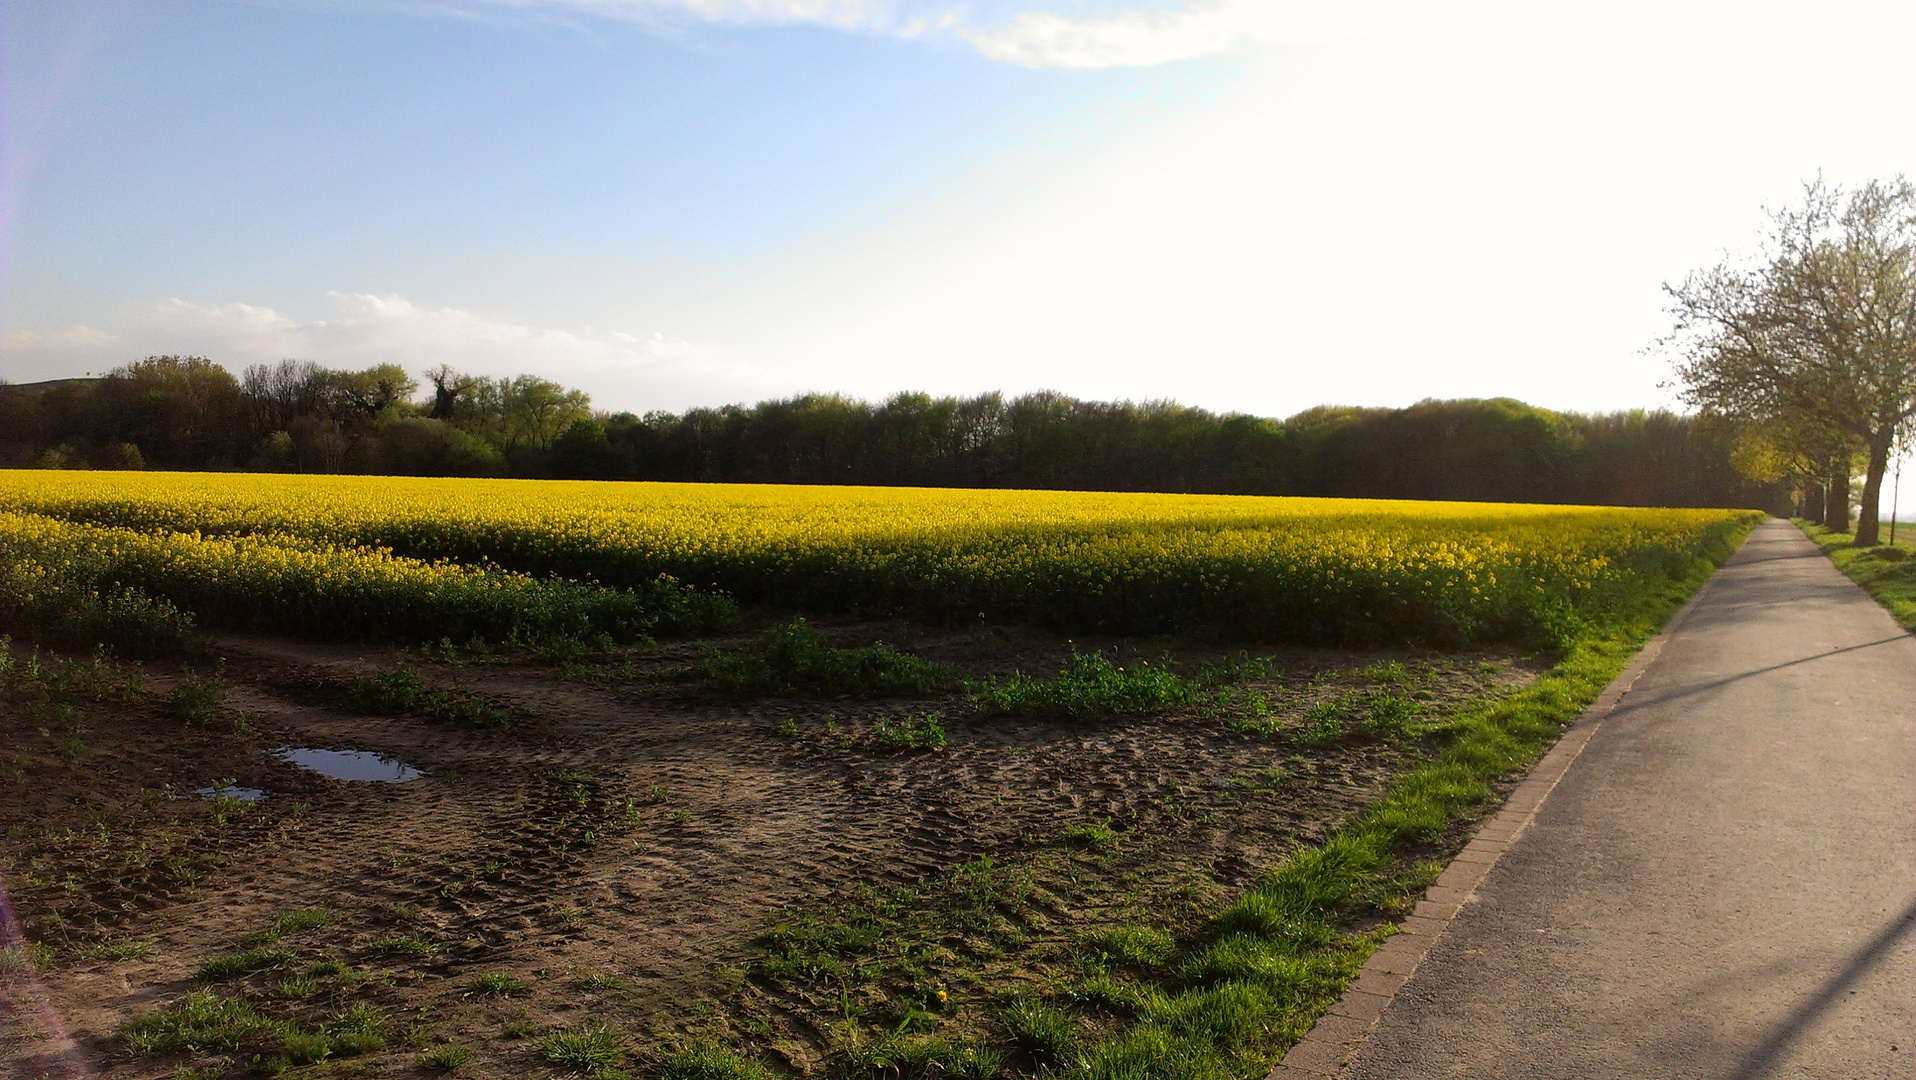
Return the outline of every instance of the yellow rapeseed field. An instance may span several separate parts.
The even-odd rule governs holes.
[[[943,619],[1029,619],[1061,627],[1138,633],[1204,625],[1251,638],[1324,642],[1414,640],[1450,645],[1497,638],[1551,643],[1634,598],[1757,520],[1753,512],[1458,503],[1066,492],[261,475],[0,471],[0,509],[152,535],[244,536],[335,550],[382,549],[404,559],[452,563],[625,589],[656,586],[661,576],[751,602],[810,612],[905,614]]]

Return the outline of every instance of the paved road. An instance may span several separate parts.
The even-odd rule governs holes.
[[[1388,1010],[1345,1074],[1363,1080],[1463,1077],[1907,1080],[1916,1076],[1916,641],[1784,521],[1763,524],[1713,582],[1567,773],[1528,829],[1506,852]]]

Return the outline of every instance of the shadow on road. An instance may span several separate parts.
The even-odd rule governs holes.
[[[1916,901],[1912,901],[1902,914],[1887,926],[1820,990],[1806,1001],[1761,1044],[1752,1051],[1733,1072],[1727,1074],[1726,1080],[1757,1080],[1779,1062],[1793,1043],[1808,1030],[1844,995],[1846,990],[1881,962],[1899,942],[1916,928]]]
[[[1900,633],[1887,638],[1860,644],[1842,647],[1710,681],[1665,692],[1638,692],[1636,702],[1631,703],[1628,696],[1619,704],[1617,712],[1622,713],[1631,709],[1660,704],[1695,696],[1750,678],[1801,665],[1833,658],[1841,655],[1907,640],[1911,635]]]

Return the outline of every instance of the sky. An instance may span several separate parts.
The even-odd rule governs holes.
[[[1428,397],[1507,396],[1576,411],[1673,406],[1663,283],[1756,246],[1769,208],[1791,204],[1809,179],[1851,183],[1916,170],[1905,73],[1916,8],[1909,4],[1296,2],[1285,0],[58,0],[11,0],[0,8],[0,378],[18,382],[96,373],[151,353],[203,354],[234,368],[289,356],[343,368],[398,361],[416,372],[441,362],[482,374],[536,373],[585,390],[606,410],[684,409],[822,390],[878,399],[905,389],[958,394],[1054,389],[1083,398],[1157,400],[1280,417],[1322,403],[1398,406]]]

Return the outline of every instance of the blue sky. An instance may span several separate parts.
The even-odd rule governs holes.
[[[1916,139],[1899,74],[1916,19],[1902,5],[1301,3],[1219,0],[433,0],[155,3],[15,0],[0,9],[0,376],[19,382],[102,370],[152,352],[197,352],[237,367],[290,355],[336,365],[448,363],[493,374],[533,371],[588,389],[604,408],[684,408],[822,389],[879,397],[904,388],[959,393],[1053,388],[1088,397],[1162,398],[1278,416],[1325,401],[1398,405],[1424,397],[1509,394],[1558,408],[1671,404],[1664,359],[1644,349],[1666,327],[1659,285],[1756,240],[1763,214],[1820,172],[1836,182],[1916,170]]]

